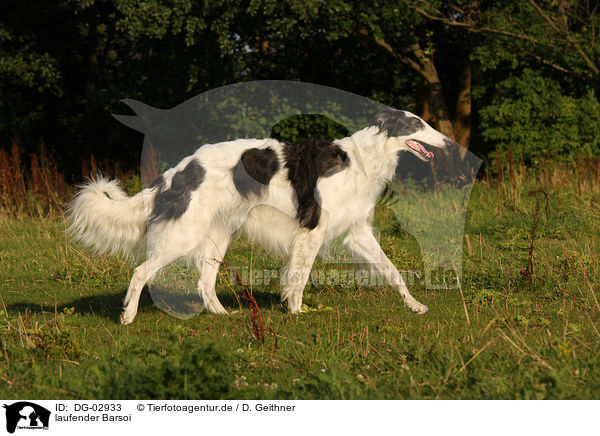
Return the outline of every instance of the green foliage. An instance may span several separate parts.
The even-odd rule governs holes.
[[[496,91],[489,105],[480,110],[481,128],[484,139],[493,143],[501,152],[511,148],[519,161],[536,162],[542,160],[567,160],[574,161],[579,154],[589,158],[600,153],[600,136],[596,133],[600,132],[600,103],[592,91],[580,97],[565,94],[557,82],[531,69],[526,69],[521,76],[514,76],[500,82],[496,87]]]
[[[271,137],[288,142],[296,142],[302,139],[313,138],[318,138],[326,140],[331,140],[348,136],[349,132],[345,127],[321,115],[299,115],[285,118],[272,128]]]
[[[43,49],[37,35],[28,29],[16,28],[13,14],[8,14],[4,16],[5,23],[0,22],[0,92],[2,96],[0,100],[0,133],[25,131],[37,123],[45,121],[49,115],[45,112],[48,99],[59,97],[63,95],[62,73],[56,56]],[[23,100],[25,98],[33,99],[31,101]]]
[[[118,359],[112,359],[107,355],[103,355],[103,364],[91,368],[94,384],[99,390],[92,395],[107,399],[116,398],[130,399],[143,398],[178,399],[223,399],[231,397],[234,386],[235,365],[239,365],[239,357],[221,343],[213,342],[194,344],[189,340],[179,344],[176,339],[169,348],[157,348],[139,347],[121,355]],[[126,368],[125,372],[120,368]]]
[[[123,169],[138,165],[140,137],[114,121],[108,114],[121,112],[120,98],[135,98],[161,108],[172,107],[199,93],[236,82],[267,79],[298,80],[332,86],[417,112],[423,107],[426,98],[423,62],[432,62],[440,78],[450,117],[456,105],[459,76],[467,64],[472,72],[472,149],[482,154],[512,146],[520,157],[534,162],[541,154],[559,159],[572,159],[575,154],[592,155],[599,150],[593,133],[597,131],[600,82],[597,35],[600,24],[599,14],[585,2],[515,1],[476,3],[460,0],[451,4],[440,0],[376,2],[273,0],[254,0],[245,2],[184,0],[122,0],[111,2],[96,0],[71,0],[64,2],[10,2],[0,6],[0,140],[20,139],[26,151],[33,152],[40,138],[61,152],[61,165],[76,173],[82,157],[94,153],[101,162],[104,158],[121,161]],[[342,134],[339,129],[319,124],[288,122],[272,132],[289,141],[316,134],[329,138]],[[249,113],[232,126],[234,132],[261,122],[259,114]],[[420,59],[412,44],[418,44],[425,59]]]
[[[70,360],[76,360],[80,357],[81,349],[80,345],[70,332],[60,331],[44,331],[43,333],[33,335],[35,352],[40,358],[66,358]]]
[[[473,50],[474,57],[480,61],[482,70],[491,73],[508,67],[513,68],[534,65],[546,75],[550,73],[561,74],[567,80],[574,79],[576,87],[598,86],[598,49],[595,45],[595,29],[600,23],[600,16],[589,3],[582,1],[561,1],[545,0],[534,2],[524,2],[516,0],[499,2],[491,2],[482,8],[475,4],[478,13],[471,16],[471,26],[480,30],[487,38]]]
[[[335,368],[328,370],[324,369],[311,372],[294,383],[290,387],[281,389],[277,393],[278,398],[283,399],[295,399],[299,398],[308,399],[329,399],[334,400],[359,398],[364,395],[365,388],[360,383],[361,378],[354,377],[347,372]]]

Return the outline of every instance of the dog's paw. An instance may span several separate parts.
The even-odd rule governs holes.
[[[121,313],[120,318],[120,323],[123,325],[127,325],[132,323],[136,315],[136,313],[129,312],[125,310]]]
[[[208,310],[210,313],[214,313],[216,315],[229,315],[229,312],[222,306],[218,307],[215,307]]]
[[[289,312],[292,314],[299,314],[304,313],[307,311],[303,310],[302,306],[298,307],[289,307]]]
[[[227,315],[229,314],[225,308],[221,305],[219,303],[218,307],[217,305],[210,305],[207,309],[210,313],[223,315]]]
[[[416,301],[409,303],[405,303],[405,306],[410,310],[415,313],[420,314],[424,314],[428,312],[429,308],[426,306]]]

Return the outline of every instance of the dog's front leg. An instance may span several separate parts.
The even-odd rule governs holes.
[[[421,314],[428,312],[428,307],[418,302],[410,293],[401,275],[393,264],[386,256],[373,234],[371,227],[366,222],[352,228],[343,243],[355,254],[371,265],[378,273],[382,274],[389,284],[399,291],[404,301],[405,306],[414,312]]]
[[[226,310],[221,304],[218,299],[215,288],[218,271],[221,264],[230,241],[231,233],[225,224],[220,220],[214,220],[210,227],[204,240],[202,246],[199,250],[196,263],[200,274],[200,278],[198,282],[198,289],[199,293],[202,298],[204,307],[211,313],[220,314],[227,314]]]
[[[304,288],[308,280],[315,258],[324,240],[324,230],[317,228],[312,230],[302,229],[294,240],[289,261],[281,276],[281,296],[282,302],[287,300],[288,307],[291,313],[300,313],[302,305],[302,297]]]

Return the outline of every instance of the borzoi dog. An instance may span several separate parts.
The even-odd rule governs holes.
[[[75,240],[93,248],[99,253],[120,253],[136,258],[144,255],[146,260],[134,270],[125,299],[120,323],[129,324],[135,319],[142,287],[164,267],[179,258],[188,257],[194,260],[200,272],[198,291],[207,310],[213,313],[227,313],[217,298],[215,286],[218,269],[234,232],[242,227],[253,240],[289,259],[281,279],[281,299],[286,302],[291,313],[301,313],[303,292],[315,258],[324,243],[343,235],[345,246],[387,280],[402,296],[405,306],[415,313],[424,314],[429,309],[412,297],[399,272],[383,252],[373,234],[371,224],[377,199],[394,174],[400,151],[407,151],[426,162],[435,156],[428,148],[444,149],[456,144],[412,113],[388,108],[377,115],[374,123],[348,137],[330,142],[313,139],[294,144],[283,143],[273,139],[244,139],[205,145],[160,176],[150,187],[132,197],[127,196],[116,181],[98,178],[83,186],[68,208],[69,230]]]

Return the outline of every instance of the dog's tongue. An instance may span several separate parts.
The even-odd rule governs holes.
[[[430,158],[434,158],[434,153],[427,151],[419,142],[411,140],[409,140],[406,142],[408,146]]]

